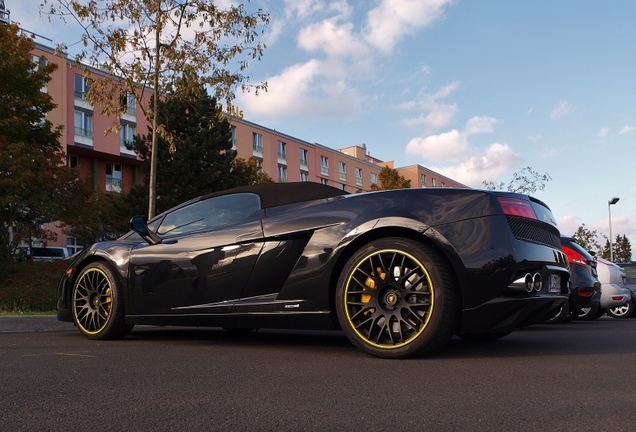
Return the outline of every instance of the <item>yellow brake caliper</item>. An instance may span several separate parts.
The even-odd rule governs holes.
[[[104,303],[104,313],[107,318],[108,316],[110,311],[111,305],[111,289],[110,287],[106,290],[105,294],[106,296],[103,303]]]
[[[365,286],[371,289],[375,290],[377,287],[375,282],[369,275],[365,282]],[[361,294],[361,302],[366,304],[370,302],[373,297],[369,294]],[[382,271],[381,267],[377,267],[376,270],[377,273],[382,280],[384,280],[386,276],[386,273]],[[375,312],[375,308],[371,308],[363,313],[367,316]]]

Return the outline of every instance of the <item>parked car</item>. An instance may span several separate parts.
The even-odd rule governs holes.
[[[559,323],[571,319],[577,318],[580,314],[583,308],[594,308],[595,314],[600,304],[601,292],[601,284],[598,279],[597,268],[597,264],[595,258],[575,241],[572,237],[562,236],[560,238],[561,247],[568,259],[570,267],[570,292],[568,304],[563,306],[560,310],[547,318],[545,322],[550,323]]]
[[[68,259],[70,256],[68,249],[64,247],[47,246],[31,247],[26,246],[17,248],[21,256],[25,256],[27,260],[38,261],[50,261]]]
[[[72,322],[90,339],[112,339],[124,337],[135,324],[213,326],[233,331],[263,328],[342,329],[354,345],[374,356],[388,358],[412,357],[440,348],[455,334],[468,339],[496,339],[508,334],[519,326],[541,322],[548,313],[567,301],[568,262],[561,250],[557,225],[549,208],[538,199],[508,192],[450,188],[408,189],[352,194],[321,184],[307,182],[254,185],[206,195],[176,207],[148,221],[142,215],[131,218],[132,231],[115,241],[97,243],[81,252],[70,264],[59,283],[57,298],[59,320]]]
[[[630,300],[631,296],[630,291],[627,287],[627,278],[625,270],[612,262],[596,256],[598,278],[601,283],[601,295],[599,307],[586,307],[581,309],[578,315],[577,319],[584,320],[591,320],[596,319],[605,314],[608,308],[619,307],[624,305]]]
[[[602,284],[602,295],[600,307],[610,316],[618,318],[627,318],[634,315],[634,302],[633,298],[636,294],[630,290],[627,284],[627,274],[624,268],[605,259],[597,257],[599,279]]]

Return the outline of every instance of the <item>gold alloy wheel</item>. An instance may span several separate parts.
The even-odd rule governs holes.
[[[416,339],[427,328],[434,306],[434,288],[429,274],[424,265],[411,254],[395,249],[383,249],[366,255],[355,265],[348,278],[344,290],[344,307],[347,323],[362,341],[376,348],[389,350],[403,347]]]
[[[73,314],[78,327],[85,333],[89,335],[95,335],[103,331],[109,322],[111,315],[113,303],[113,286],[107,274],[99,268],[92,267],[87,269],[82,273],[77,282],[73,291]]]

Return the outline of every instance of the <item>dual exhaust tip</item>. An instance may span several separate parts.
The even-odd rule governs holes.
[[[541,291],[543,284],[541,275],[538,273],[531,274],[529,273],[525,275],[525,289],[529,294],[533,291]]]

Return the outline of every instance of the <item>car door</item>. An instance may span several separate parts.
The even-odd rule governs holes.
[[[260,201],[258,195],[247,193],[211,197],[177,209],[167,214],[158,225],[156,233],[162,238],[162,242],[152,245],[140,242],[131,252],[128,283],[129,315],[164,314],[205,314],[228,313],[233,304],[240,296],[263,246]]]

